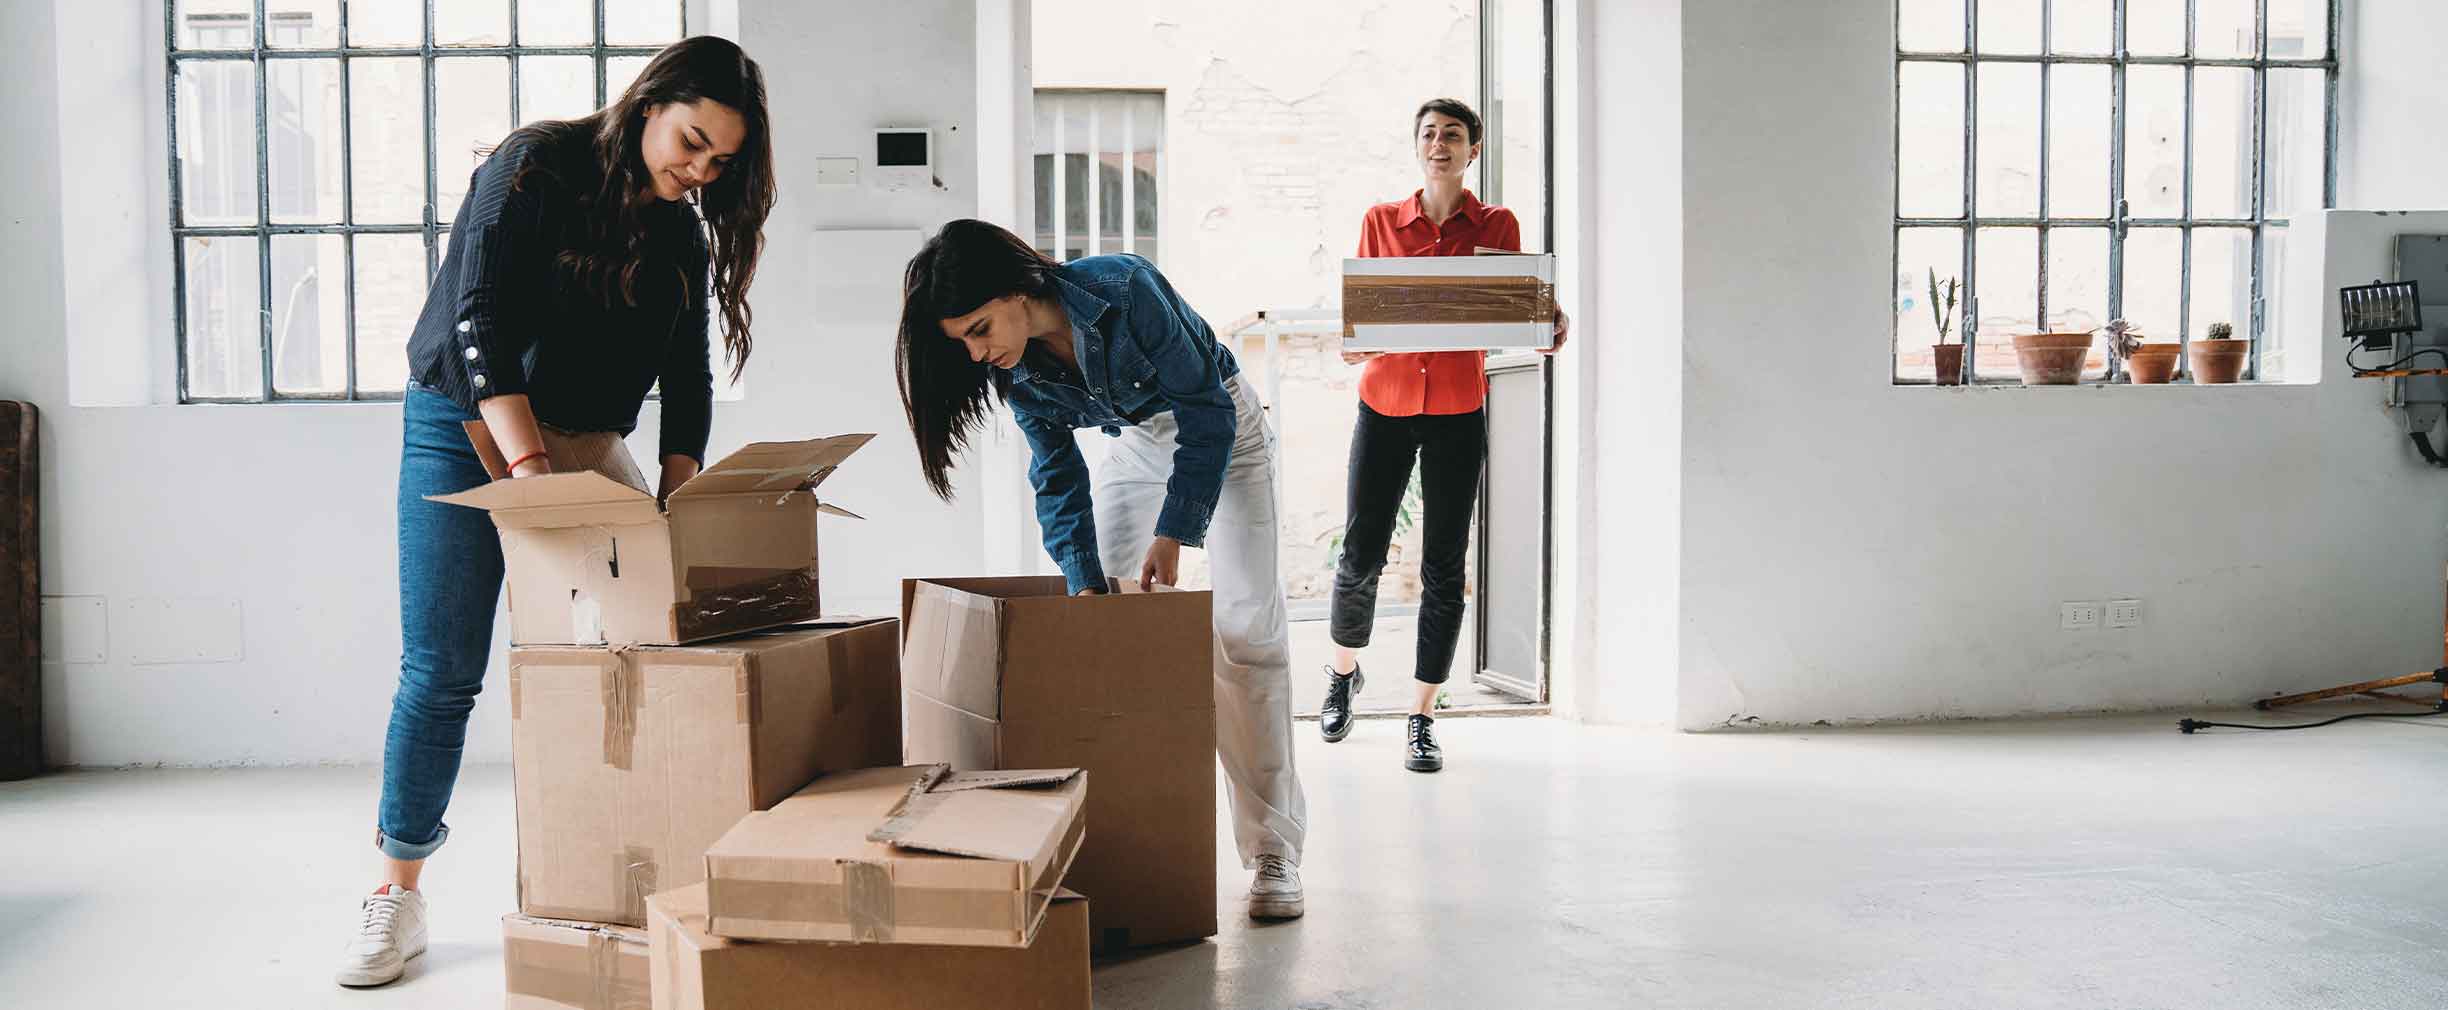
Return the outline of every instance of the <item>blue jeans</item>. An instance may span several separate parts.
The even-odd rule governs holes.
[[[404,430],[398,489],[398,562],[402,636],[401,669],[386,738],[376,844],[387,857],[404,860],[424,859],[449,836],[443,820],[461,762],[467,722],[488,667],[494,617],[504,578],[504,564],[496,529],[485,511],[426,501],[428,495],[457,493],[484,484],[489,479],[461,424],[478,417],[437,392],[411,383],[404,401]]]

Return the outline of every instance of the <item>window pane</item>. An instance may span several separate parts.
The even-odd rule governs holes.
[[[250,237],[195,238],[184,241],[185,321],[188,395],[198,398],[254,398],[262,395],[259,269],[257,239]]]
[[[614,103],[638,77],[650,61],[652,57],[640,56],[608,57],[606,61],[606,104]]]
[[[520,58],[519,93],[519,118],[524,124],[546,119],[568,119],[584,116],[595,109],[593,59],[585,56],[531,56]]]
[[[2236,337],[2251,336],[2250,306],[2252,259],[2251,230],[2245,229],[2206,228],[2194,230],[2188,336],[2196,340],[2206,337],[2210,324],[2224,322],[2233,326]]]
[[[1977,212],[1983,216],[2037,217],[2038,211],[2039,131],[2039,66],[2033,64],[1991,64],[1978,66]]]
[[[2196,13],[2195,53],[2198,57],[2216,59],[2254,58],[2260,53],[2254,25],[2258,0],[2194,0]],[[2274,0],[2273,7],[2284,1]]]
[[[351,46],[368,47],[414,47],[422,44],[424,27],[424,13],[423,4],[393,0],[348,0],[348,41]]]
[[[2124,245],[2123,282],[2123,317],[2141,329],[2150,341],[2174,341],[2177,337],[2180,322],[2183,234],[2175,228],[2134,228],[2129,231]]]
[[[1961,52],[1964,47],[1966,20],[1963,0],[1898,0],[1898,41],[1901,48],[1908,51],[1931,52]]]
[[[253,0],[179,0],[176,4],[177,44],[180,49],[208,50],[252,49],[253,45]]]
[[[1962,266],[1962,232],[1955,228],[1901,229],[1898,234],[1894,298],[1896,377],[1929,381],[1933,376],[1933,355],[1930,349],[1936,342],[1937,319],[1931,310],[1929,284],[1933,270],[1941,284],[1951,278],[1960,278]],[[1959,288],[1956,310],[1949,318],[1949,343],[1960,341],[1963,292]]]
[[[2195,69],[2194,160],[2194,217],[2238,219],[2251,217],[2252,175],[2255,114],[2253,88],[2254,71],[2240,68],[2203,67]]]
[[[1963,65],[1951,63],[1905,62],[1899,64],[1899,115],[1898,206],[1901,217],[1959,218],[1963,215],[1964,95]]]
[[[2005,339],[2014,334],[2039,332],[2038,309],[2038,279],[2039,271],[2037,229],[2026,228],[1983,228],[1978,231],[1976,281],[1971,291],[1977,301],[1979,335]]]
[[[2111,151],[2113,112],[2110,68],[2099,65],[2057,65],[2050,68],[2049,215],[2054,218],[2073,217],[2103,219],[2109,214]]]
[[[519,0],[517,16],[518,43],[523,46],[557,46],[592,45],[595,32],[592,0]]]
[[[510,130],[508,112],[508,59],[498,57],[436,59],[436,147],[434,161],[438,197],[437,220],[454,221],[468,189],[473,171]]]
[[[2111,0],[2054,0],[2052,7],[2051,45],[2056,53],[2102,55],[2111,52],[2114,15]]]
[[[1133,117],[1132,148],[1130,164],[1134,179],[1133,232],[1138,245],[1133,251],[1154,260],[1155,243],[1161,223],[1160,184],[1157,171],[1163,142],[1164,115],[1162,96],[1134,96],[1129,102]],[[1528,245],[1529,234],[1525,233],[1525,248],[1543,248],[1544,244]]]
[[[421,236],[412,234],[376,234],[355,236],[355,308],[360,392],[396,392],[402,390],[407,376],[406,346],[423,305],[428,283],[425,246]]]
[[[267,60],[265,71],[269,87],[267,110],[272,221],[282,223],[338,223],[341,211],[341,151],[342,127],[339,60]]]
[[[606,17],[606,45],[665,45],[680,40],[682,27],[682,0],[604,0]]]
[[[2129,52],[2138,55],[2183,55],[2185,44],[2185,26],[2186,0],[2126,0],[2127,14],[2127,45]]]
[[[342,394],[346,388],[346,345],[344,287],[340,280],[346,276],[343,239],[337,235],[286,235],[272,237],[272,317],[275,391],[285,394]]]
[[[2182,214],[2184,114],[2183,69],[2179,67],[2135,66],[2127,70],[2126,156],[2125,191],[2132,216],[2147,218],[2175,218]]]
[[[1981,0],[1978,6],[1979,19],[1977,44],[1981,53],[2036,54],[2041,51],[2042,4],[2038,0]]]
[[[434,33],[437,46],[492,46],[507,45],[509,41],[509,15],[507,5],[497,0],[434,0]]]
[[[267,27],[267,47],[277,49],[324,49],[337,48],[339,44],[338,16],[339,0],[279,0],[268,6],[270,21]]]
[[[2107,321],[2109,240],[2107,228],[2059,228],[2052,228],[2048,234],[2047,312],[2050,332],[2083,332],[2097,329]]]
[[[2329,6],[2327,0],[2269,0],[2269,56],[2274,59],[2326,59],[2329,44],[2328,21]]]
[[[420,224],[425,197],[425,145],[423,111],[423,69],[417,58],[348,60],[351,95],[349,112],[352,219],[359,224]]]
[[[183,222],[192,225],[255,224],[259,217],[254,124],[254,74],[251,62],[228,60],[179,61],[178,112],[179,167]]]
[[[2267,190],[2265,210],[2268,217],[2281,220],[2321,208],[2324,204],[2326,128],[2326,71],[2279,67],[2268,72],[2268,127],[2265,183]]]
[[[1055,173],[1061,166],[1054,153],[1070,143],[1060,132],[1061,119],[1056,110],[1061,99],[1040,93],[1034,103],[1034,230],[1032,244],[1041,252],[1060,259],[1059,215],[1055,196],[1061,190]]]

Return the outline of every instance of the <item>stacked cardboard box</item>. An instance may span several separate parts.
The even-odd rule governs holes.
[[[1526,254],[1484,250],[1477,256],[1354,258],[1344,260],[1342,288],[1345,350],[1408,352],[1479,350],[1544,350],[1554,346],[1553,328],[1557,313],[1554,294],[1555,258],[1550,254]]]
[[[1097,947],[1107,949],[1197,939],[1217,933],[1215,725],[1211,593],[1166,590],[1144,593],[1121,581],[1107,595],[1074,597],[1058,577],[911,580],[903,584],[902,671],[907,720],[905,758],[913,762],[945,762],[960,770],[1071,767],[1086,769],[1096,783],[1091,832],[1066,885],[1090,898]]]
[[[555,463],[573,472],[498,482],[437,500],[490,511],[502,536],[511,608],[510,698],[519,847],[519,913],[504,919],[506,1003],[512,1010],[876,1006],[1087,1008],[1087,902],[1055,899],[1084,831],[1085,776],[1072,769],[1020,775],[949,775],[947,768],[901,768],[900,636],[894,619],[818,620],[817,514],[850,514],[817,500],[814,489],[871,435],[802,442],[756,444],[723,459],[660,502],[604,460]],[[783,977],[825,978],[826,986],[770,987]],[[725,868],[708,889],[709,864]]]

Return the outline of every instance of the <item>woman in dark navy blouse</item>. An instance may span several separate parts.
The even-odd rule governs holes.
[[[708,435],[712,396],[710,317],[718,309],[727,356],[735,376],[750,352],[749,288],[774,190],[763,79],[755,63],[729,40],[699,36],[664,49],[613,105],[576,120],[535,122],[511,134],[477,169],[411,340],[398,499],[402,647],[400,677],[385,743],[382,792],[373,839],[385,858],[384,885],[362,903],[362,918],[336,979],[349,987],[388,984],[426,947],[426,899],[417,888],[424,860],[449,836],[442,819],[458,772],[467,721],[487,667],[504,563],[495,529],[484,512],[427,501],[492,479],[463,424],[482,419],[510,479],[548,473],[544,431],[622,436],[634,430],[642,400],[661,383],[660,488],[666,493],[699,471]],[[615,444],[618,475],[644,484]]]

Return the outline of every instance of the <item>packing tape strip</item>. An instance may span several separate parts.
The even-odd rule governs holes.
[[[641,846],[627,846],[617,856],[615,884],[619,905],[619,922],[644,923],[646,898],[656,892],[659,868],[653,849]]]
[[[889,868],[882,863],[842,862],[844,910],[853,942],[890,942],[893,938],[897,912],[895,890]]]
[[[1355,325],[1459,323],[1548,322],[1554,318],[1553,286],[1528,278],[1351,277],[1344,282],[1344,335],[1350,336]]]
[[[640,706],[643,701],[642,671],[634,658],[632,646],[620,645],[610,648],[610,662],[602,671],[600,688],[604,713],[603,742],[603,760],[608,766],[625,771],[632,768]]]
[[[814,565],[781,571],[774,576],[709,588],[691,588],[690,599],[674,604],[672,611],[673,626],[685,642],[726,634],[749,631],[814,617],[818,611],[819,572]],[[691,584],[708,577],[699,568],[691,568],[686,577]]]
[[[885,864],[843,863],[844,883],[787,882],[714,878],[708,881],[709,906],[716,918],[839,927],[849,932],[848,942],[893,942],[897,931],[914,928],[1020,932],[1029,913],[1024,904],[1043,908],[1043,897],[1032,894],[1025,903],[1014,890],[977,891],[895,886]],[[854,887],[863,889],[855,903],[850,895]]]

